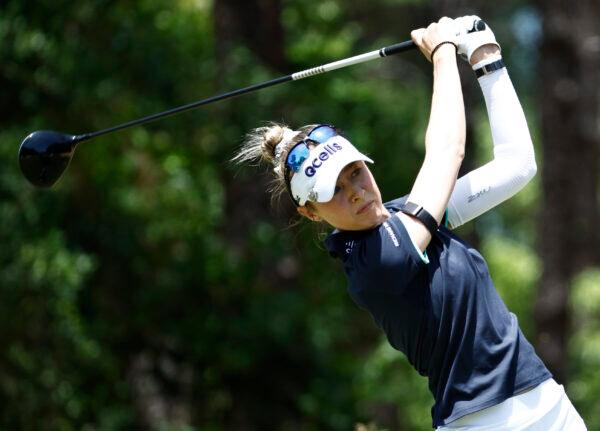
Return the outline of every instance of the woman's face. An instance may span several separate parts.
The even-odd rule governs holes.
[[[334,195],[330,201],[325,203],[311,202],[310,207],[306,206],[298,209],[301,214],[315,221],[324,220],[335,228],[342,230],[365,230],[377,226],[387,219],[390,215],[383,205],[380,192],[370,171],[364,161],[356,161],[346,166],[341,172],[338,178]]]

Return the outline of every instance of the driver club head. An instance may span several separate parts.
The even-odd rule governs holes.
[[[35,131],[27,136],[22,142],[19,151],[19,161],[21,170],[29,182],[35,186],[47,188],[52,186],[56,183],[68,166],[74,152],[75,147],[80,140],[78,136],[52,131]]]

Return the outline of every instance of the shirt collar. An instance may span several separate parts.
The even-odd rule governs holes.
[[[345,261],[356,245],[358,241],[378,227],[374,227],[376,228],[359,231],[343,231],[336,229],[326,237],[325,242],[325,246],[329,253],[334,258],[339,258]],[[399,207],[399,200],[389,201],[383,204],[392,214],[398,211]]]
[[[330,255],[335,258],[339,258],[345,261],[348,255],[349,255],[359,239],[371,230],[363,231],[342,231],[335,229],[325,240],[325,245]]]

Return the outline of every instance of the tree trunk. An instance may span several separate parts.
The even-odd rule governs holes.
[[[232,46],[232,42],[239,41],[245,44],[266,64],[270,67],[281,72],[286,70],[286,63],[284,49],[284,31],[281,21],[281,5],[280,0],[250,0],[246,1],[232,0],[217,0],[214,4],[214,14],[217,54],[221,59],[225,56]]]
[[[543,202],[539,222],[540,253],[543,264],[543,272],[538,290],[535,308],[537,350],[558,381],[564,381],[567,369],[567,345],[570,333],[569,288],[574,276],[587,266],[599,262],[598,233],[595,224],[598,217],[598,156],[600,145],[598,129],[598,93],[600,86],[600,32],[597,25],[600,20],[600,4],[595,0],[568,2],[560,0],[539,1],[539,6],[543,19],[544,36],[541,49],[538,75],[541,82],[539,105],[541,110],[541,132],[543,156],[542,173]]]

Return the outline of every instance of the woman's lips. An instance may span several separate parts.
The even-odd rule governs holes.
[[[363,206],[358,210],[357,215],[359,215],[365,212],[373,205],[374,201],[371,201],[369,202]]]

